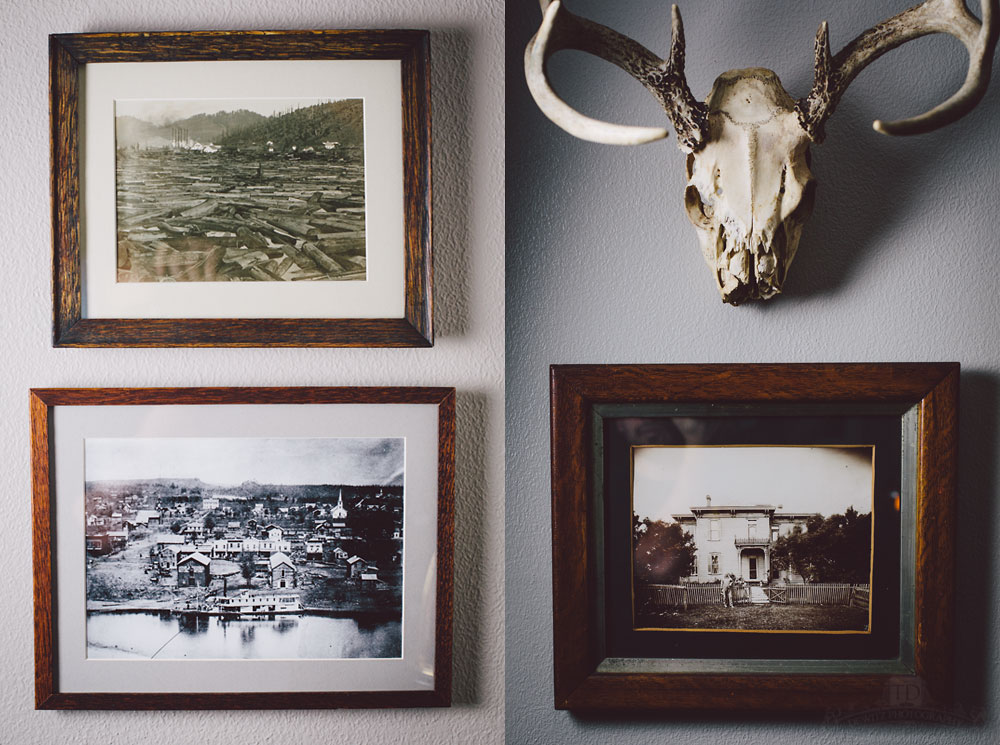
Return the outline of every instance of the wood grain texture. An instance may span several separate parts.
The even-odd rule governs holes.
[[[924,680],[927,693],[944,706],[952,703],[954,688],[954,587],[956,579],[955,548],[956,509],[955,498],[957,484],[959,371],[956,365],[921,401],[917,504],[915,619],[917,649],[923,651],[916,657],[917,673]]]
[[[379,30],[258,30],[236,31],[206,30],[198,31],[64,34],[51,36],[81,64],[109,62],[252,60],[264,58],[279,59],[396,59],[404,57],[420,44],[426,42],[428,31],[402,29]]]
[[[429,344],[433,342],[433,263],[430,249],[432,224],[430,76],[429,72],[430,58],[429,34],[423,31],[423,36],[415,40],[402,59],[403,94],[402,99],[405,249],[406,253],[405,268],[406,286],[405,317],[415,331],[425,338]]]
[[[49,37],[52,219],[53,231],[53,345],[59,347],[428,347],[433,345],[433,281],[431,224],[430,37],[426,30],[319,30],[315,31],[214,31],[53,35]],[[399,59],[401,63],[404,240],[402,255],[405,281],[403,318],[375,319],[93,319],[83,318],[79,135],[79,73],[82,65],[106,62],[261,60]]]
[[[564,378],[565,368],[553,367],[551,373],[552,528],[553,548],[554,683],[557,708],[569,701],[572,694],[596,667],[603,654],[591,641],[596,634],[596,578],[591,576],[590,565],[593,561],[588,538],[591,517],[589,452],[590,432],[589,405],[580,388]]]
[[[959,367],[957,363],[892,363],[884,364],[700,365],[554,365],[550,371],[551,402],[554,677],[555,708],[586,712],[641,710],[689,713],[699,711],[814,712],[880,705],[889,684],[908,680],[922,686],[939,702],[950,701],[954,675],[952,658],[955,484],[957,463],[957,406]],[[915,675],[705,674],[596,673],[604,654],[598,631],[604,608],[598,608],[596,567],[602,562],[589,538],[595,517],[593,501],[591,416],[594,405],[613,403],[783,404],[788,403],[898,404],[900,413],[913,406],[920,406],[918,475]]]
[[[406,319],[83,319],[79,318],[74,322],[65,321],[62,326],[66,331],[54,342],[57,347],[375,347],[430,347],[432,343]]]
[[[50,151],[51,165],[53,260],[53,294],[54,306],[53,331],[55,343],[81,315],[80,198],[80,179],[78,137],[79,130],[78,113],[79,86],[78,65],[68,51],[55,39],[50,37],[49,43],[50,77]]]
[[[454,544],[455,425],[455,389],[450,389],[439,401],[438,440],[438,514],[436,608],[437,617],[435,651],[435,685],[436,705],[450,706],[452,687],[453,606]]]
[[[575,365],[553,366],[553,375],[570,385],[590,403],[633,402],[752,403],[757,402],[860,403],[916,403],[958,363],[895,363],[817,364],[669,365]]]
[[[32,392],[30,399],[32,496],[32,521],[35,669],[35,708],[43,708],[55,693],[57,668],[54,615],[54,601],[56,589],[53,580],[53,546],[50,455],[50,427],[49,408],[43,399]]]
[[[455,388],[441,387],[270,387],[262,388],[170,388],[34,389],[30,392],[35,649],[35,709],[289,709],[429,707],[451,706],[452,677],[455,443]],[[420,691],[276,692],[189,694],[163,693],[62,693],[58,687],[57,626],[54,541],[54,493],[51,478],[53,463],[51,419],[54,406],[215,405],[225,404],[429,404],[438,406],[438,513],[436,539],[435,665],[433,690]]]

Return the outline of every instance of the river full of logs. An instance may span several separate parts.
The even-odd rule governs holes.
[[[362,280],[366,279],[364,165],[323,153],[294,156],[259,156],[235,153],[206,153],[165,148],[156,150],[118,150],[117,165],[118,282],[175,281],[247,281]]]

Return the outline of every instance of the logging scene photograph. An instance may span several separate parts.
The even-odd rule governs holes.
[[[115,100],[115,127],[117,234],[117,282],[362,281],[366,279],[364,104],[362,99],[252,99],[244,100]]]
[[[633,448],[632,541],[633,620],[635,629],[674,629],[869,633],[873,543],[873,447],[651,446]]]

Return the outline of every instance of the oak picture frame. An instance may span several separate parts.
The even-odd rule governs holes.
[[[54,34],[49,37],[50,129],[53,255],[53,346],[60,347],[428,347],[433,345],[433,275],[431,241],[430,35],[426,30],[310,30],[306,31],[220,31]],[[402,246],[392,248],[392,261],[400,263],[404,293],[401,317],[289,317],[285,312],[271,317],[181,318],[87,317],[85,312],[84,231],[87,205],[81,201],[83,170],[82,71],[93,64],[126,62],[283,61],[288,60],[399,60],[401,68],[402,169]],[[382,216],[370,213],[368,224]]]
[[[919,690],[924,706],[946,706],[952,702],[955,670],[952,653],[959,363],[890,363],[878,364],[561,365],[550,369],[553,591],[554,705],[581,714],[657,712],[671,716],[725,711],[738,715],[845,713],[892,707],[894,690]],[[610,544],[605,524],[604,424],[612,417],[716,415],[722,410],[739,417],[748,413],[795,417],[808,410],[876,412],[899,418],[904,507],[899,540],[900,588],[898,657],[885,660],[610,659],[604,573]]]
[[[33,389],[30,393],[34,603],[35,709],[312,709],[335,708],[442,707],[451,706],[454,531],[455,388],[434,387],[279,387],[265,388]],[[401,690],[336,688],[332,690],[255,690],[177,692],[104,690],[68,691],[61,684],[60,623],[81,624],[76,615],[60,606],[60,564],[78,572],[84,557],[61,554],[57,523],[60,495],[57,490],[56,410],[83,407],[109,408],[103,417],[114,418],[116,407],[184,407],[179,414],[204,407],[252,406],[254,411],[290,405],[302,412],[315,405],[344,405],[369,407],[430,406],[423,419],[433,423],[437,433],[426,441],[425,452],[436,452],[436,462],[428,465],[425,500],[436,502],[436,512],[421,518],[427,525],[419,535],[408,536],[407,541],[430,540],[433,544],[422,548],[428,576],[411,576],[414,590],[427,594],[427,587],[433,588],[433,603],[417,611],[427,653],[432,656],[429,669],[423,657],[413,663],[433,681],[399,686]],[[230,670],[221,674],[239,686],[238,675]],[[400,623],[409,624],[410,611],[405,611]],[[403,662],[408,648],[404,643],[399,661]],[[387,409],[388,418],[404,415]],[[294,667],[298,660],[277,661]],[[311,664],[331,664],[321,660],[305,661]],[[209,657],[200,664],[219,664]],[[335,667],[321,679],[335,674]],[[96,680],[104,683],[99,670]],[[222,410],[209,409],[218,416]]]

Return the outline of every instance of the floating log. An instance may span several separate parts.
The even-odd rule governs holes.
[[[162,240],[167,237],[165,233],[154,231],[130,231],[128,234],[128,240],[138,243],[149,243],[149,242]]]
[[[315,238],[317,234],[316,229],[309,224],[306,220],[296,219],[286,216],[269,216],[269,221],[278,227],[294,235],[304,238]]]
[[[129,216],[123,216],[119,212],[119,220],[122,226],[127,227],[132,227],[138,225],[144,225],[157,220],[169,214],[170,210],[161,208],[156,210],[144,212]]]
[[[317,244],[323,251],[337,259],[341,256],[364,256],[366,253],[366,243],[364,237],[345,240],[337,238],[319,241]]]
[[[339,212],[337,217],[327,216],[316,216],[313,221],[316,224],[325,228],[330,229],[334,232],[357,232],[363,225],[363,220],[359,219],[352,220],[341,217]]]
[[[289,258],[300,268],[304,270],[317,270],[317,264],[294,245],[286,244],[281,248]]]
[[[216,247],[206,253],[203,259],[173,278],[179,281],[215,281],[220,273],[220,267],[225,250],[221,247]]]
[[[237,245],[246,247],[250,249],[265,250],[268,246],[267,240],[257,232],[251,230],[245,226],[240,226],[235,231]]]
[[[318,264],[320,268],[327,272],[342,273],[345,269],[339,262],[335,261],[313,244],[306,242],[301,245],[301,251]]]
[[[341,198],[323,198],[320,203],[324,209],[332,213],[341,208],[348,207],[357,206],[357,204],[354,200]]]
[[[343,241],[350,243],[359,239],[365,241],[365,230],[358,231],[345,231],[321,232],[319,236],[321,241],[331,243]]]
[[[289,256],[285,255],[276,263],[273,269],[273,273],[279,278],[283,280],[288,279],[287,274],[295,265],[293,261]]]
[[[247,273],[255,279],[259,281],[274,281],[276,279],[259,266],[251,266],[246,269]]]
[[[249,267],[269,260],[267,254],[258,251],[254,252],[250,252],[239,249],[234,249],[230,248],[226,252],[223,258],[223,262],[235,264],[244,269]]]
[[[196,206],[183,211],[179,214],[184,217],[193,218],[205,217],[213,213],[219,206],[219,201],[212,199],[206,199],[205,201]]]
[[[364,252],[364,214],[334,211],[361,208],[365,203],[364,166],[357,162],[321,159],[271,158],[235,153],[224,156],[151,150],[119,157],[116,168],[119,270],[122,281],[205,280],[262,281],[265,273],[269,280],[302,281],[365,275],[357,269]],[[252,273],[236,262],[220,263],[228,250],[240,250],[242,261],[258,268]],[[265,180],[262,162],[267,163]]]
[[[245,220],[246,225],[256,228],[257,231],[269,237],[277,243],[288,244],[295,244],[298,240],[295,236],[263,219],[249,215]]]

